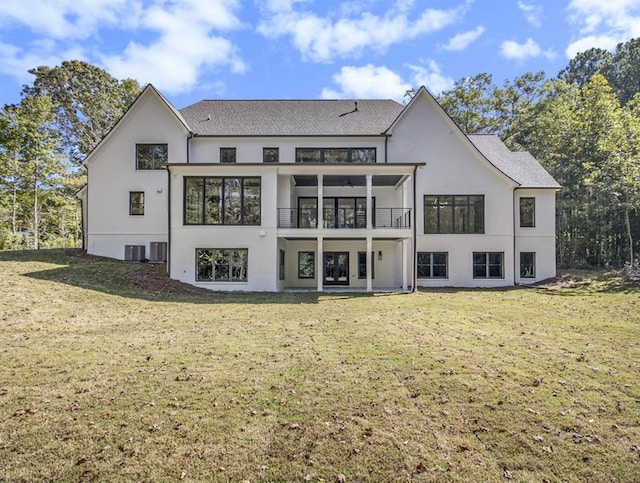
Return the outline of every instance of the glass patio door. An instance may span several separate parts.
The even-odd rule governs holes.
[[[324,278],[324,285],[349,285],[349,252],[325,252],[323,256]]]

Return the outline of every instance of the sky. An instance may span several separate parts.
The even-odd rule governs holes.
[[[406,90],[424,85],[435,95],[452,87],[455,80],[489,72],[498,86],[528,72],[544,71],[553,78],[576,53],[594,47],[614,50],[617,44],[640,36],[640,0],[261,0],[0,0],[0,106],[20,101],[21,86],[34,80],[27,70],[43,65],[54,67],[64,60],[81,59],[104,69],[118,79],[135,78],[142,85],[152,83],[179,109],[203,99],[272,99],[389,98],[402,101]]]

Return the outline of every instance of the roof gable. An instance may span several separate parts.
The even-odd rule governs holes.
[[[357,100],[204,100],[180,110],[180,112],[194,133],[201,136],[380,136],[388,127],[403,109],[403,105],[391,100],[382,100],[361,99]]]
[[[134,116],[137,109],[147,98],[154,98],[164,106],[175,118],[178,123],[184,128],[186,132],[191,132],[184,118],[176,108],[151,84],[147,84],[138,96],[114,125],[86,157],[83,161],[84,164],[90,163],[95,154],[106,144],[110,141],[114,134],[124,124],[126,120]]]

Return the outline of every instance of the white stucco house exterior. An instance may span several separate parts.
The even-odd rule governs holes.
[[[406,106],[390,100],[205,100],[178,111],[150,84],[84,162],[88,172],[88,183],[79,194],[83,204],[85,249],[87,253],[119,259],[164,262],[171,278],[216,291],[259,291],[353,289],[366,291],[411,290],[420,287],[491,287],[529,284],[555,276],[555,195],[560,186],[529,153],[511,151],[494,135],[465,135],[423,86]]]

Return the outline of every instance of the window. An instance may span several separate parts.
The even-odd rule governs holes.
[[[535,227],[535,198],[531,197],[524,197],[520,199],[520,227]]]
[[[358,252],[358,279],[367,279],[366,270],[366,252]],[[375,280],[375,267],[374,263],[375,257],[375,252],[371,252],[370,260],[371,274],[371,278]]]
[[[520,252],[520,278],[535,278],[535,252]]]
[[[162,164],[168,162],[168,144],[136,144],[136,170],[156,170],[162,168]]]
[[[473,278],[504,278],[504,252],[473,252]]]
[[[284,280],[285,278],[285,251],[281,249],[279,251],[279,280]]]
[[[263,162],[266,163],[275,163],[279,162],[279,148],[263,148]]]
[[[209,248],[207,249],[196,249],[197,264],[196,281],[212,281],[243,282],[247,281],[248,249],[231,249]]]
[[[315,276],[315,252],[304,252],[298,252],[298,278],[303,279],[313,279]]]
[[[417,278],[436,278],[447,279],[448,252],[417,252]]]
[[[261,221],[261,178],[194,177],[184,177],[184,225],[259,225]]]
[[[443,195],[435,196],[425,195],[424,200],[424,234],[461,234],[484,233],[484,195]]]
[[[236,148],[230,148],[222,147],[224,148],[220,148],[220,162],[223,163],[236,163]]]
[[[138,191],[129,192],[129,215],[144,215],[144,192]]]
[[[376,148],[296,148],[296,163],[329,163],[334,164],[357,163],[376,163]]]

